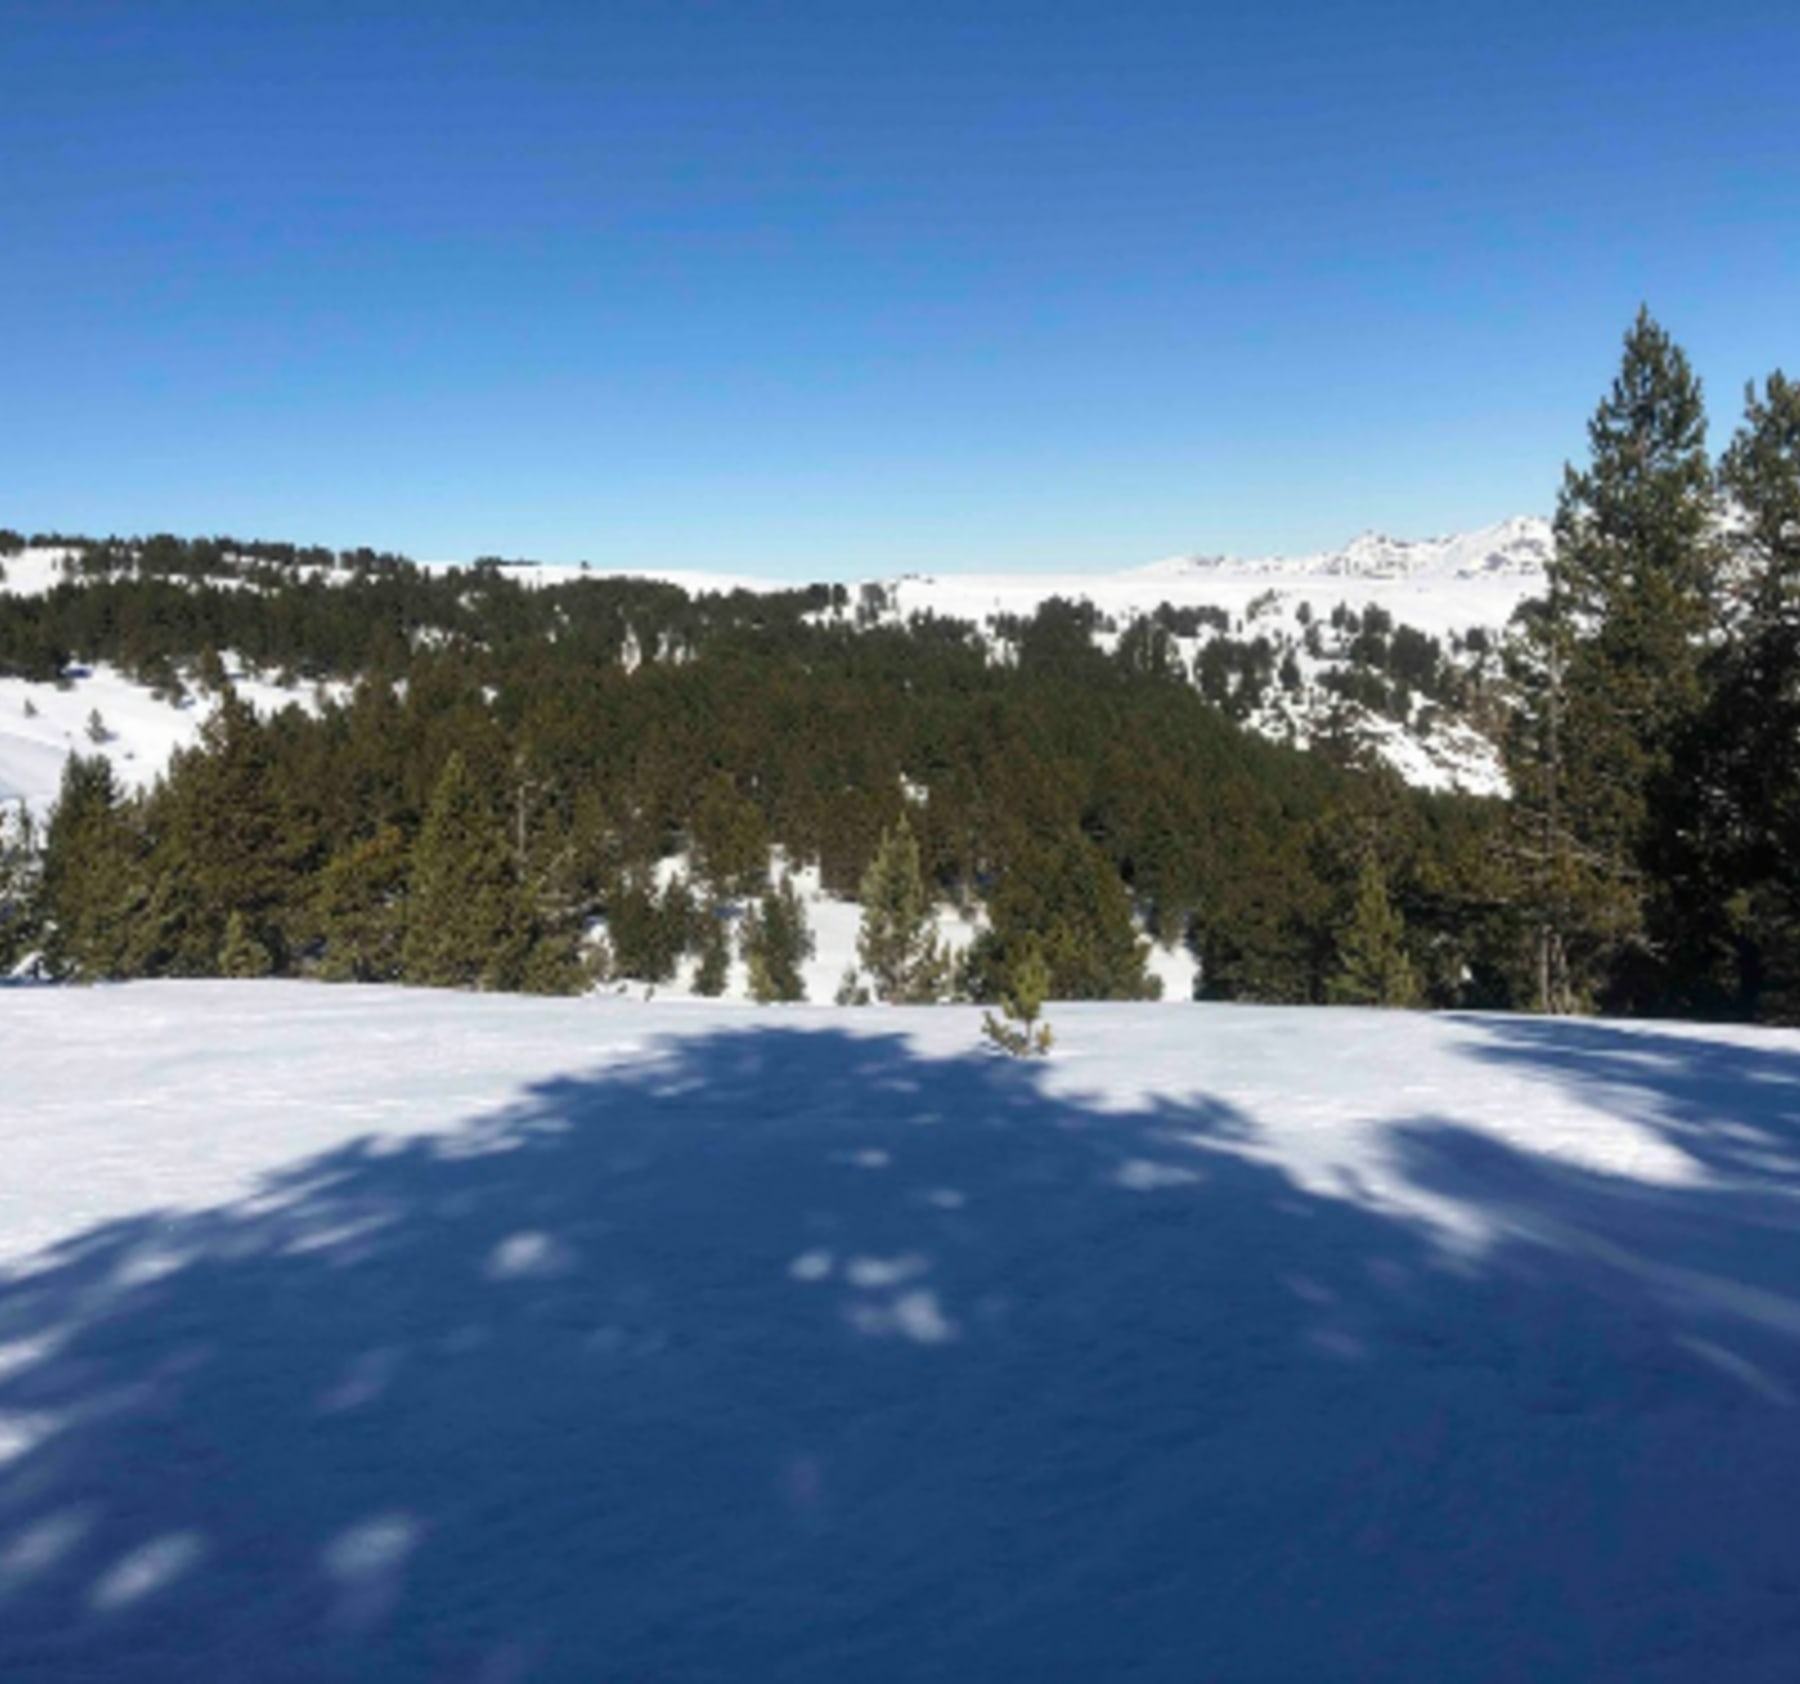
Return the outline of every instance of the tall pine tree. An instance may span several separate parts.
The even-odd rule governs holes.
[[[1669,772],[1675,745],[1704,700],[1702,668],[1716,613],[1715,499],[1701,388],[1684,354],[1644,309],[1627,334],[1619,373],[1589,424],[1589,465],[1567,468],[1558,504],[1548,594],[1523,617],[1524,709],[1511,757],[1519,821],[1517,851],[1532,930],[1539,1010],[1568,1010],[1592,1000],[1631,1005],[1655,989],[1656,910],[1646,864],[1652,791]]]
[[[1800,1021],[1800,387],[1776,371],[1761,393],[1748,389],[1744,421],[1721,460],[1720,481],[1731,507],[1732,553],[1729,628],[1709,668],[1713,686],[1706,711],[1687,735],[1661,810],[1662,857],[1673,904],[1681,909],[1683,975],[1677,1004],[1688,1011]]]

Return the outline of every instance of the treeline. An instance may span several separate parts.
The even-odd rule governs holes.
[[[724,632],[749,629],[775,637],[821,621],[867,630],[894,621],[889,592],[878,584],[690,596],[676,586],[483,558],[467,569],[426,571],[400,556],[364,549],[339,552],[262,540],[80,537],[38,533],[29,544],[63,552],[60,581],[42,596],[0,601],[0,674],[49,682],[77,659],[114,663],[162,696],[179,701],[195,650],[232,649],[255,668],[294,684],[399,668],[418,646],[455,644],[493,650],[544,640],[567,644],[584,660],[680,658]],[[1051,600],[1031,616],[995,615],[983,635],[1009,652],[1113,637],[1122,661],[1141,673],[1183,678],[1230,718],[1248,722],[1282,700],[1310,717],[1308,735],[1354,753],[1360,709],[1428,733],[1434,718],[1483,714],[1492,677],[1481,638],[1449,649],[1374,605],[1359,610],[1344,602],[1316,621],[1303,603],[1297,630],[1263,618],[1278,601],[1272,592],[1237,620],[1218,607],[1163,605],[1123,626],[1085,601]],[[0,556],[26,543],[18,533],[0,531]]]
[[[67,976],[198,975],[234,970],[567,989],[598,973],[665,978],[686,958],[717,975],[721,939],[783,951],[785,907],[770,855],[817,866],[828,890],[857,896],[884,836],[909,819],[931,897],[985,907],[992,928],[950,984],[973,998],[995,998],[1028,941],[1047,958],[1058,997],[1136,997],[1147,990],[1140,932],[1193,945],[1213,997],[1310,1002],[1343,992],[1372,873],[1396,962],[1372,997],[1503,1005],[1518,988],[1505,898],[1487,876],[1500,814],[1495,804],[1419,795],[1381,772],[1354,772],[1250,736],[1205,701],[1185,676],[1097,646],[1058,604],[1018,628],[1016,660],[998,661],[968,626],[933,620],[859,627],[816,593],[693,601],[672,588],[594,579],[540,594],[466,576],[456,584],[457,636],[366,640],[351,693],[262,721],[232,692],[210,643],[183,661],[180,681],[222,692],[202,740],[145,796],[125,797],[101,759],[74,760],[45,838],[34,910],[11,918],[10,951],[36,941]],[[443,592],[444,581],[409,573],[287,594],[327,615],[384,590]],[[90,612],[137,602],[159,582],[78,586]],[[245,615],[294,609],[220,590]],[[438,937],[462,944],[455,966],[424,957]],[[555,604],[551,634],[518,629]],[[309,650],[328,671],[336,659],[325,638]],[[210,619],[197,637],[244,638]],[[599,920],[608,934],[600,952],[585,938]]]

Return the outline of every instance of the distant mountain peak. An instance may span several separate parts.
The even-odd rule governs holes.
[[[1415,539],[1398,538],[1370,528],[1335,550],[1306,555],[1241,558],[1222,556],[1187,556],[1160,563],[1145,571],[1171,576],[1196,573],[1219,575],[1268,575],[1404,579],[1435,578],[1443,579],[1506,576],[1534,577],[1541,574],[1553,551],[1550,522],[1538,516],[1518,515],[1470,532]]]

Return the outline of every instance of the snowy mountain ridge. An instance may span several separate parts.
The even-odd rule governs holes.
[[[1416,540],[1396,538],[1369,530],[1337,550],[1294,557],[1239,558],[1224,556],[1175,557],[1139,570],[1145,575],[1174,581],[1192,576],[1270,575],[1370,579],[1465,579],[1511,577],[1539,581],[1554,551],[1551,523],[1538,516],[1516,516],[1471,532]]]

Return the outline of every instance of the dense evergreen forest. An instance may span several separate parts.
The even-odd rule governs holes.
[[[74,757],[43,836],[12,832],[0,860],[0,960],[38,948],[70,978],[269,973],[561,992],[606,975],[666,978],[687,954],[716,983],[735,939],[766,998],[792,997],[806,919],[780,865],[816,864],[828,889],[870,903],[904,856],[925,897],[982,905],[989,928],[958,968],[937,967],[929,993],[997,1000],[1022,961],[1048,964],[1053,997],[1133,998],[1147,991],[1141,932],[1191,945],[1208,998],[1694,1013],[1792,1021],[1800,1007],[1800,390],[1772,374],[1719,462],[1708,457],[1700,390],[1683,355],[1646,313],[1627,334],[1620,374],[1591,422],[1589,462],[1565,476],[1549,592],[1522,612],[1503,649],[1459,665],[1414,630],[1348,611],[1327,630],[1356,655],[1332,680],[1351,699],[1404,716],[1419,696],[1484,709],[1506,737],[1511,802],[1412,791],[1342,743],[1308,754],[1251,735],[1240,723],[1264,687],[1292,682],[1269,641],[1220,635],[1191,664],[1170,654],[1176,610],[1137,621],[1102,650],[1088,605],[1052,600],[994,644],[965,624],[922,617],[897,625],[843,586],[695,597],[672,585],[583,574],[530,583],[496,562],[432,573],[395,556],[230,540],[32,538],[70,551],[69,575],[43,596],[0,595],[0,672],[54,683],[78,661],[113,661],[170,699],[203,689],[219,701],[201,739],[147,795],[126,797],[103,757]],[[234,692],[222,655],[311,690],[315,704],[261,719]],[[0,566],[27,541],[0,533]]]

